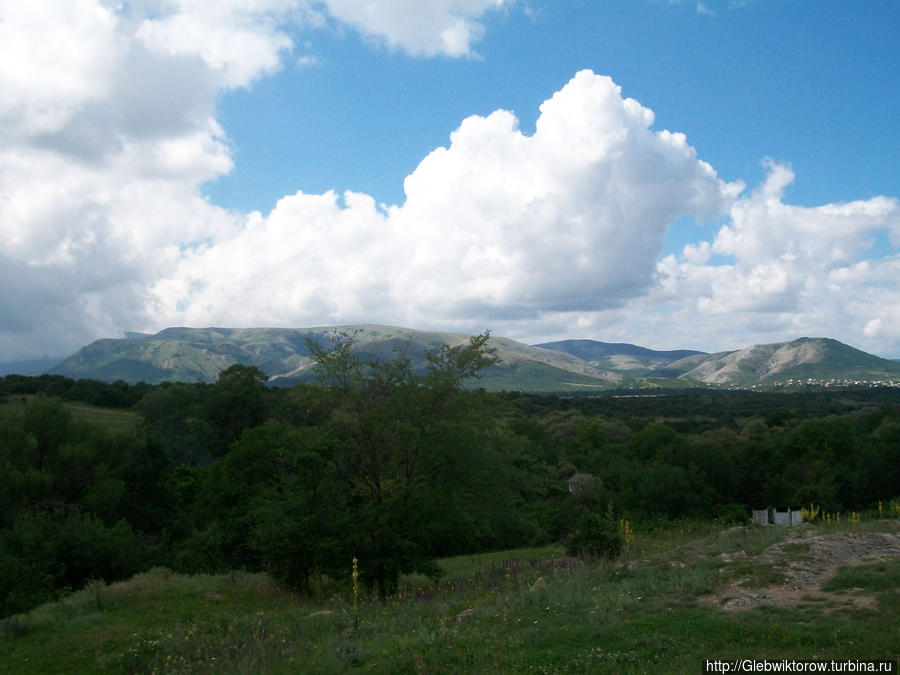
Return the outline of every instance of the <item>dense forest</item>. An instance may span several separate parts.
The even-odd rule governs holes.
[[[565,540],[577,546],[614,542],[614,523],[623,516],[642,524],[685,517],[744,522],[751,506],[817,505],[827,511],[863,510],[900,496],[900,398],[895,390],[824,390],[776,394],[685,391],[663,395],[564,397],[487,393],[469,385],[496,360],[485,334],[462,346],[429,353],[426,368],[416,371],[402,353],[390,361],[366,361],[354,354],[352,337],[340,336],[328,350],[312,344],[318,381],[285,389],[267,387],[265,374],[253,367],[233,365],[212,384],[131,385],[49,376],[0,377],[0,616],[21,611],[99,578],[110,582],[158,565],[185,572],[264,570],[291,588],[310,593],[330,577],[346,578],[356,556],[362,581],[382,597],[391,593],[402,573],[436,574],[435,557]],[[137,411],[139,423],[123,431],[73,414],[71,402]]]

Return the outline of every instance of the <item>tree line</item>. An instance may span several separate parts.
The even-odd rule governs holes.
[[[310,593],[325,578],[346,578],[353,556],[358,559],[361,578],[377,595],[389,596],[404,573],[437,574],[436,557],[566,540],[580,550],[614,552],[616,518],[643,520],[701,517],[740,523],[751,506],[816,504],[827,510],[862,509],[900,495],[900,406],[883,393],[845,392],[819,398],[694,392],[654,398],[569,398],[487,393],[470,385],[497,360],[485,333],[458,347],[444,346],[428,355],[425,369],[415,370],[406,354],[384,362],[360,357],[350,336],[338,336],[329,348],[310,343],[318,380],[286,389],[268,388],[265,374],[251,366],[233,365],[212,384],[167,383],[155,386],[68,380],[54,376],[1,378],[0,393],[9,403],[0,422],[0,616],[20,611],[94,579],[115,580],[159,564],[184,572],[218,572],[232,569],[263,570],[290,587]],[[136,409],[141,420],[134,432],[122,433],[73,417],[68,400]],[[572,491],[566,480],[577,472],[590,478]]]

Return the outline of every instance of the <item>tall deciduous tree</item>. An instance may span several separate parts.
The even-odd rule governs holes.
[[[399,574],[410,572],[436,572],[432,561],[442,513],[460,514],[467,506],[461,502],[472,495],[465,487],[467,472],[476,470],[476,457],[472,452],[485,427],[476,400],[463,389],[465,382],[478,376],[483,368],[500,362],[486,332],[471,338],[467,344],[454,347],[442,345],[439,351],[428,353],[425,372],[415,373],[408,357],[401,353],[391,361],[361,359],[353,349],[353,336],[338,335],[331,350],[309,341],[308,345],[323,384],[338,391],[337,403],[326,425],[334,442],[330,460],[354,517],[355,528],[350,538],[360,563],[363,578],[384,597],[396,587]],[[457,481],[454,491],[443,490],[442,481]]]
[[[267,411],[264,392],[267,375],[257,367],[233,364],[219,374],[217,380],[205,397],[202,415],[207,424],[208,451],[214,456],[223,456],[228,450],[228,446],[239,438],[244,430],[260,425],[266,419]]]
[[[35,438],[37,454],[35,464],[38,471],[43,471],[48,463],[53,460],[60,447],[66,440],[71,422],[71,414],[61,403],[58,399],[38,395],[29,400],[26,406],[24,420],[25,429]]]

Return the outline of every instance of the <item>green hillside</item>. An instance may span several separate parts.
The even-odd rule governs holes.
[[[561,392],[604,390],[610,389],[610,382],[586,375],[571,372],[536,361],[519,361],[510,365],[490,368],[486,370],[482,378],[472,383],[473,386],[482,387],[489,391],[510,391],[514,390],[534,392]]]
[[[629,377],[656,377],[658,372],[673,362],[692,356],[706,356],[703,352],[692,350],[681,350],[659,351],[625,343],[610,343],[582,339],[580,340],[565,340],[535,345],[542,348],[566,353],[577,357],[599,368],[620,373]]]

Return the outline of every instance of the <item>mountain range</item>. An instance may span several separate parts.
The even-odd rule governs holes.
[[[741,350],[709,354],[693,350],[656,351],[635,345],[584,340],[566,340],[530,346],[501,336],[490,338],[503,364],[487,369],[477,384],[489,390],[514,390],[536,392],[590,391],[618,388],[679,387],[707,385],[744,387],[790,381],[892,381],[900,385],[900,363],[883,359],[828,338],[802,338],[789,342],[752,346]],[[269,375],[271,383],[286,386],[312,378],[308,339],[325,346],[337,332],[353,336],[360,355],[366,358],[389,359],[401,352],[410,359],[414,369],[425,367],[425,350],[437,350],[443,342],[451,346],[466,344],[469,335],[366,324],[353,326],[302,328],[168,328],[156,334],[127,333],[125,338],[97,340],[47,371],[69,377],[156,383],[164,381],[214,381],[220,371],[234,363],[257,366]]]

